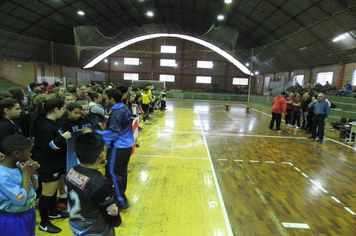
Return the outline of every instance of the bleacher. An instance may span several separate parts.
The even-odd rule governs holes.
[[[14,87],[18,88],[22,88],[24,90],[25,94],[28,94],[27,88],[21,87],[21,86],[17,84],[12,82],[13,81],[6,80],[5,77],[0,77],[0,91],[8,91],[10,87],[11,88]]]

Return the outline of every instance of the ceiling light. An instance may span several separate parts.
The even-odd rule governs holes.
[[[103,59],[105,60],[103,61],[107,63],[109,61],[107,59]]]
[[[244,64],[248,67],[249,65],[249,63]]]
[[[336,42],[341,40],[345,38],[346,37],[345,34],[341,34],[343,35],[340,35],[332,40],[334,41],[332,42]]]
[[[217,18],[220,20],[223,20],[224,18],[224,16],[223,15],[219,15]]]
[[[225,3],[231,3],[233,1],[231,0],[225,0]]]
[[[80,10],[81,11],[76,12],[80,15],[84,15],[85,13],[84,12]]]
[[[255,74],[258,75],[260,73],[257,71],[255,71]]]
[[[113,63],[116,65],[118,65],[118,62]]]
[[[148,16],[152,17],[154,15],[153,12],[149,11],[147,13]]]

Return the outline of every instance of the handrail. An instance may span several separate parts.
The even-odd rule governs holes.
[[[275,93],[277,92],[279,93],[287,91],[287,90],[289,87],[293,87],[295,85],[287,85],[280,87],[267,92],[267,103],[269,100],[269,96],[273,94],[271,93]]]

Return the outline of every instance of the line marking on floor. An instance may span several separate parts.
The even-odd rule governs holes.
[[[352,210],[347,207],[344,207],[345,209],[353,215],[356,215],[356,213],[352,211]]]
[[[324,193],[328,193],[328,191],[321,187],[319,187]]]
[[[166,156],[150,155],[145,155],[137,154],[133,154],[133,156],[149,157],[167,158],[171,158],[184,159],[193,159],[204,160],[208,160],[208,158],[191,157],[187,157],[171,156]]]
[[[205,145],[211,167],[212,172],[219,200],[223,215],[224,215],[225,222],[227,230],[229,236],[233,236],[233,234],[231,226],[228,215],[226,210],[226,206],[224,201],[222,195],[220,188],[219,182],[218,182],[214,167],[210,153],[203,129],[201,129],[201,131]],[[199,113],[197,113],[198,115],[199,121],[201,126],[201,121]]]
[[[268,203],[260,191],[260,189],[256,188],[255,189],[261,200],[266,206]]]
[[[354,147],[352,147],[348,145],[333,139],[329,138],[325,139],[328,140],[329,140],[339,144],[343,146],[347,147],[351,149],[356,150],[356,148]]]
[[[239,162],[243,162],[243,160],[235,160],[233,161]]]
[[[279,232],[282,236],[287,236],[287,235],[284,230],[284,229],[281,224],[280,222],[274,213],[270,210],[268,211],[269,213],[269,215],[272,220],[276,226]]]
[[[293,167],[298,171],[299,171],[301,170],[296,167]]]
[[[290,164],[290,162],[282,162],[282,164]]]
[[[292,223],[282,222],[282,225],[287,228],[295,228],[306,229],[310,229],[309,225],[305,223]]]
[[[274,161],[266,161],[266,163],[277,163]]]
[[[217,159],[220,161],[227,161],[227,159]]]
[[[305,173],[301,173],[303,176],[308,178],[308,177]]]
[[[229,116],[230,118],[236,122],[237,124],[238,122],[237,123],[238,120],[237,118],[237,120],[234,118],[229,114],[225,111],[223,110],[222,110],[225,114]]]
[[[252,162],[259,162],[261,161],[251,160],[249,161]]]
[[[336,198],[333,196],[331,196],[331,197],[335,202],[340,203],[342,202],[340,201]]]

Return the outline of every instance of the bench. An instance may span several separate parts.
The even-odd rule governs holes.
[[[226,111],[229,111],[229,107],[231,106],[236,107],[241,107],[246,108],[246,113],[249,113],[250,106],[246,106],[241,104],[225,104],[226,108]]]

